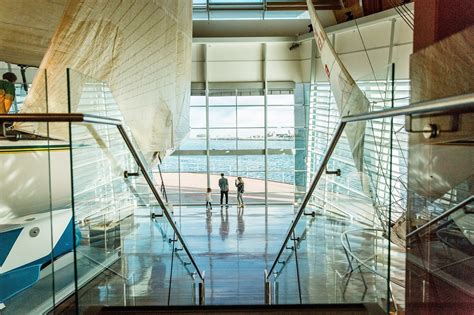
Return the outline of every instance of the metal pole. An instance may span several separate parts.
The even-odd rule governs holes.
[[[199,292],[199,305],[205,305],[205,282],[203,278],[202,282],[199,282],[198,286]]]
[[[271,288],[270,283],[268,280],[268,273],[266,269],[264,271],[264,302],[266,305],[270,305],[271,303]]]
[[[205,99],[206,127],[206,162],[207,167],[206,171],[207,187],[211,187],[210,178],[210,141],[209,136],[210,138],[209,129],[209,92],[208,69],[208,53],[207,55],[208,46],[206,43],[204,46],[204,66],[205,88]]]
[[[267,47],[265,43],[263,45],[263,65],[264,97],[264,195],[265,205],[268,205],[268,139],[267,135],[268,131],[268,93],[267,70]],[[265,206],[265,216],[267,217],[268,210]]]
[[[389,181],[388,190],[389,188],[388,220],[387,224],[388,228],[388,238],[387,269],[387,292],[386,297],[387,303],[386,308],[387,314],[390,313],[390,297],[391,289],[390,291],[391,268],[391,232],[392,206],[392,187],[393,165],[393,146],[394,120],[392,116],[390,119],[390,128],[389,163]],[[392,69],[391,73],[392,79],[391,86],[392,84],[391,99],[391,108],[394,108],[395,78],[395,63],[392,63]],[[392,28],[394,24],[392,20]],[[377,236],[377,232],[375,235]]]
[[[298,288],[298,292],[299,300],[300,304],[304,304],[302,302],[301,288],[300,275],[299,269],[298,254],[298,244],[299,238],[296,238],[296,236],[294,230],[293,231],[293,235],[294,249],[295,263],[296,269],[296,273]]]
[[[239,150],[238,143],[239,145],[238,134],[239,132],[238,115],[238,89],[234,89],[235,100],[235,107],[234,105],[235,111],[235,131],[234,135],[235,139],[235,147],[237,152],[235,157],[236,165],[235,175],[236,177],[240,176],[239,169]],[[238,199],[237,202],[238,204]]]
[[[439,216],[432,220],[415,230],[406,235],[407,239],[412,236],[427,228],[428,227],[444,218],[445,218],[461,208],[462,208],[474,201],[474,197],[472,194],[471,196],[467,198],[460,203],[445,212]]]
[[[70,121],[68,124],[69,148],[70,170],[71,199],[72,218],[72,222],[75,222],[76,214],[75,215],[76,208],[74,194],[75,191],[74,186],[74,165],[73,144],[73,140],[72,125]],[[79,286],[78,281],[77,250],[76,233],[74,232],[72,233],[73,239],[73,244],[74,274],[74,294],[75,314],[79,315],[79,296],[78,292]],[[69,115],[71,115],[71,96],[70,92],[71,82],[70,83],[71,78],[70,69],[66,68],[66,75],[67,92],[68,111]],[[45,74],[46,88],[48,87],[47,82],[47,70],[44,71]],[[47,90],[45,95],[48,95]]]
[[[31,113],[23,113],[19,114],[0,114],[0,122],[84,122],[84,115],[80,113],[70,113],[72,114],[64,113],[35,113],[37,114]]]
[[[344,116],[340,120],[345,123],[351,122],[362,121],[405,115],[434,114],[449,113],[457,111],[470,112],[474,111],[474,93],[469,93],[460,95],[414,103],[407,106],[392,108],[394,109],[389,109],[353,115]]]

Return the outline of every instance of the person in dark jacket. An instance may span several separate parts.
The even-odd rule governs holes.
[[[224,177],[224,173],[221,173],[221,177],[218,182],[220,190],[220,201],[221,209],[223,206],[223,198],[225,195],[226,207],[228,207],[228,196],[229,186],[227,178]]]

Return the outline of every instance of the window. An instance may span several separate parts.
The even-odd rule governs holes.
[[[265,203],[265,195],[272,196],[267,202],[294,202],[295,168],[295,109],[293,92],[272,90],[268,98],[268,106],[265,106],[265,98],[263,90],[259,89],[210,90],[207,101],[204,91],[193,90],[190,103],[190,120],[191,130],[187,138],[170,158],[166,158],[163,165],[163,170],[170,173],[176,172],[178,178],[167,176],[177,182],[181,193],[180,202],[187,203],[202,203],[202,197],[190,186],[194,182],[199,182],[201,186],[206,185],[209,177],[213,189],[218,189],[217,182],[220,173],[226,174],[232,187],[234,179],[238,176],[243,177],[246,184],[246,194],[249,203]],[[208,125],[206,125],[206,110],[208,114]],[[267,117],[267,126],[265,126],[265,113]],[[210,156],[205,156],[207,150]],[[265,186],[265,179],[269,181]]]

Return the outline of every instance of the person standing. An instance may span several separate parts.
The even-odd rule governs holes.
[[[207,188],[206,199],[206,209],[212,210],[212,190],[211,188]]]
[[[220,178],[218,183],[220,188],[220,201],[221,209],[223,206],[223,198],[225,195],[226,207],[228,207],[228,193],[229,187],[227,178],[224,177],[224,173],[221,173],[221,178]]]
[[[242,178],[240,177],[238,177],[235,181],[235,185],[237,188],[237,198],[238,206],[243,208],[244,206],[244,204],[242,196],[244,192],[244,182]]]
[[[17,78],[15,74],[10,72],[5,72],[2,77],[2,80],[0,80],[0,114],[7,114],[12,106],[13,101],[15,97],[15,88],[14,83],[16,82]]]

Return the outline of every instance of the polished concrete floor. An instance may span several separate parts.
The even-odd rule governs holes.
[[[242,210],[232,205],[228,208],[216,206],[210,211],[203,206],[173,207],[174,218],[200,270],[205,273],[206,305],[264,304],[264,271],[272,266],[295,212],[293,205],[267,206],[247,206]],[[78,295],[81,311],[92,305],[183,305],[196,304],[195,270],[174,236],[171,227],[164,218],[150,219],[148,207],[136,211],[134,215],[124,220],[120,226],[120,234],[108,234],[109,240],[85,243],[79,250],[86,252],[90,246],[106,247],[106,252],[121,251],[121,258],[103,273],[80,290]],[[275,302],[298,304],[301,291],[302,303],[352,303],[365,302],[376,303],[385,296],[386,282],[365,271],[356,270],[351,277],[343,277],[349,265],[341,244],[341,232],[361,227],[358,223],[317,215],[316,217],[304,216],[294,235],[305,239],[298,244],[298,265],[290,249],[281,257],[288,262],[282,267],[278,266],[280,274],[277,280],[278,286]],[[361,257],[371,257],[373,242],[370,235],[360,234],[353,237],[352,246],[362,248]],[[368,285],[365,289],[361,274]]]
[[[264,304],[264,269],[271,265],[281,245],[283,236],[289,227],[289,222],[295,213],[292,205],[267,207],[261,206],[248,206],[239,211],[235,205],[231,205],[227,208],[214,207],[211,212],[203,206],[181,207],[174,207],[174,217],[199,269],[205,273],[206,304]],[[103,273],[78,291],[79,305],[81,312],[94,305],[178,305],[197,304],[196,297],[197,288],[192,277],[195,271],[179,242],[169,241],[175,239],[171,227],[163,217],[151,221],[148,208],[137,209],[134,215],[122,221],[119,235],[108,233],[108,240],[98,239],[92,243],[90,239],[82,244],[78,251],[87,252],[90,247],[102,247],[109,252],[121,250],[121,258]],[[71,310],[73,299],[69,300],[65,311]],[[179,257],[171,254],[178,253]]]
[[[264,270],[270,268],[277,254],[294,213],[294,208],[290,205],[284,206],[248,206],[242,211],[233,206],[225,209],[215,205],[211,213],[207,211],[202,207],[185,207],[174,209],[183,235],[196,258],[198,266],[206,272],[206,304],[262,304],[264,300]]]
[[[277,269],[278,275],[275,282],[275,302],[279,304],[297,303],[314,304],[366,303],[377,304],[384,308],[388,290],[388,271],[387,267],[389,244],[380,234],[357,223],[326,216],[303,216],[298,224],[293,237],[294,241],[290,240],[280,261],[282,263]],[[393,281],[396,276],[401,286],[392,284],[392,289],[396,298],[396,302],[403,307],[404,301],[404,268],[405,257],[402,249],[391,246],[390,251],[391,271],[390,276]],[[346,251],[343,246],[343,241],[346,246]],[[295,281],[299,277],[300,281]]]

